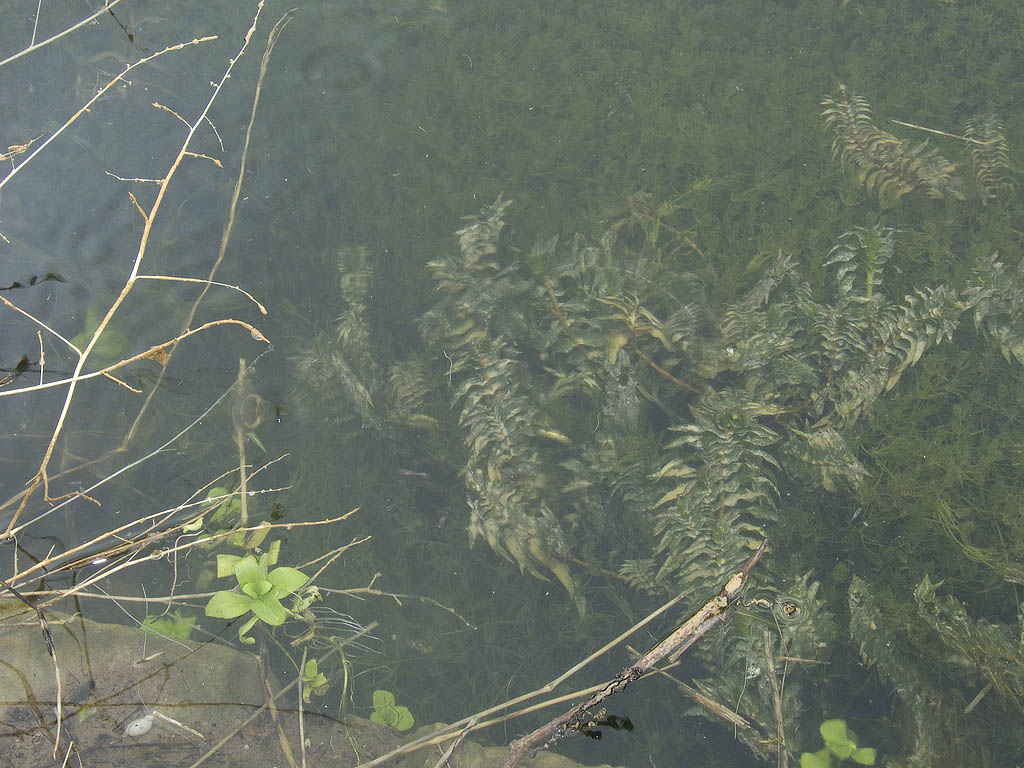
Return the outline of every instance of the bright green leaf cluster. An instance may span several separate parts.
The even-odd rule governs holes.
[[[393,727],[399,731],[406,731],[413,727],[414,719],[408,708],[400,705],[396,706],[394,696],[390,691],[377,689],[373,694],[373,703],[374,711],[370,717],[371,722]]]
[[[324,674],[318,670],[318,662],[314,659],[310,659],[306,663],[301,675],[303,686],[302,698],[306,703],[310,702],[311,693],[315,693],[319,695],[325,692],[328,686],[328,682]]]
[[[841,719],[832,719],[822,722],[819,729],[825,744],[823,748],[813,753],[802,753],[800,762],[801,768],[831,768],[835,761],[842,762],[849,760],[858,765],[873,766],[876,760],[876,750],[872,748],[858,747],[855,734],[847,728],[846,722]]]
[[[280,602],[281,598],[296,592],[304,586],[309,578],[302,572],[292,567],[280,567],[268,570],[276,562],[280,542],[274,542],[269,551],[257,558],[251,554],[240,557],[235,555],[221,554],[217,556],[218,577],[234,575],[238,582],[238,591],[224,590],[217,592],[206,605],[205,611],[207,616],[232,620],[251,611],[253,615],[238,630],[239,641],[246,644],[254,643],[255,639],[246,635],[259,619],[272,626],[282,625],[290,613]]]

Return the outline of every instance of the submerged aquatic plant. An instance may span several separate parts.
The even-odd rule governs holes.
[[[855,172],[857,182],[865,187],[885,207],[891,206],[904,195],[916,189],[922,189],[930,197],[964,199],[959,180],[955,175],[956,166],[939,154],[936,148],[929,148],[927,139],[916,146],[877,127],[873,121],[869,104],[865,98],[840,85],[839,95],[824,98],[821,103],[826,127],[836,136],[832,148],[833,157],[838,157],[844,166]]]
[[[371,722],[389,726],[399,731],[406,731],[412,728],[414,724],[414,719],[408,708],[402,705],[396,705],[395,697],[390,691],[379,689],[373,692],[373,712],[370,717]]]
[[[417,432],[434,448],[432,458],[462,481],[469,535],[532,576],[558,579],[583,611],[583,592],[576,564],[592,570],[609,551],[626,582],[653,593],[712,593],[768,533],[821,506],[822,494],[854,494],[870,475],[858,447],[859,427],[933,349],[952,340],[967,319],[1009,359],[1024,360],[1024,334],[1017,309],[1024,304],[1024,272],[987,255],[960,284],[905,288],[899,262],[901,233],[880,223],[841,232],[821,265],[827,288],[814,289],[796,259],[780,251],[745,292],[714,305],[689,267],[699,250],[683,230],[659,219],[677,209],[633,204],[628,223],[617,222],[594,244],[579,236],[564,247],[551,238],[521,257],[501,241],[508,201],[498,199],[459,229],[459,249],[429,263],[440,298],[419,320],[428,353],[410,353],[384,384],[383,363],[371,370],[374,422],[385,439]],[[824,593],[799,560],[782,552],[764,569],[783,594],[759,601],[773,612],[766,629],[739,619],[705,655],[709,671],[699,691],[758,724],[738,736],[759,756],[797,743],[798,714],[815,688],[806,683],[820,668],[789,661],[827,662],[837,633]],[[373,337],[373,328],[330,342],[344,347]],[[446,392],[455,416],[436,392]],[[906,680],[896,690],[910,697]],[[913,707],[934,699],[913,698]]]
[[[150,616],[143,620],[142,625],[143,630],[160,636],[182,640],[189,640],[197,617],[184,614],[180,609],[176,609],[172,612],[161,616]]]

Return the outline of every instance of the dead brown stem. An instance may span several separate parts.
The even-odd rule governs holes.
[[[549,744],[567,732],[575,729],[578,720],[590,710],[617,693],[649,671],[664,658],[674,661],[712,628],[725,620],[740,594],[750,571],[764,553],[767,543],[765,539],[758,549],[720,591],[672,633],[644,655],[634,664],[626,668],[615,678],[607,683],[588,699],[528,734],[512,742],[503,768],[514,768],[532,747],[543,742]]]

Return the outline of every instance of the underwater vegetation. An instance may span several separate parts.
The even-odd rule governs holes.
[[[524,34],[507,2],[464,3],[476,18],[446,22],[444,40],[400,8],[374,0],[357,9],[447,59],[434,68],[383,57],[361,75],[347,46],[315,44],[304,57],[334,51],[344,120],[297,121],[345,134],[328,152],[387,156],[387,164],[344,168],[318,153],[307,162],[333,177],[322,198],[341,203],[331,216],[280,191],[282,230],[293,240],[303,215],[331,232],[330,279],[308,286],[318,299],[335,288],[318,323],[304,326],[292,360],[294,413],[323,424],[307,442],[319,453],[324,432],[352,451],[322,474],[334,493],[315,496],[322,512],[345,501],[366,505],[376,543],[458,564],[426,576],[432,588],[486,581],[470,568],[485,562],[497,617],[470,668],[475,694],[493,696],[495,679],[541,668],[528,619],[577,644],[633,612],[677,592],[698,604],[767,537],[772,546],[742,607],[688,659],[684,706],[762,761],[792,762],[803,752],[836,763],[870,744],[889,765],[1016,764],[1024,754],[1024,736],[1014,727],[1024,693],[1018,585],[1022,583],[1020,365],[1024,360],[1019,203],[1012,149],[1020,144],[1014,38],[982,34],[998,14],[970,3],[769,2],[633,4],[589,2],[544,8],[545,24]],[[296,569],[282,569],[261,551],[224,559],[210,617],[238,619],[239,639],[281,637],[293,622],[347,636],[361,630],[352,618],[288,599],[306,583],[305,549],[324,546],[323,538],[288,529]],[[959,39],[994,50],[984,82],[951,89],[949,71],[922,57],[893,67],[895,53],[924,38],[962,64]],[[397,681],[395,650],[414,639],[439,680],[444,642],[388,632],[387,686],[424,721],[436,714]],[[218,485],[207,494],[208,532],[245,518],[245,491]],[[257,397],[246,391],[233,412],[240,451],[263,417]],[[349,673],[294,658],[306,696]],[[150,622],[152,630],[187,637],[195,619],[168,613]],[[372,702],[379,721],[412,725],[391,695]],[[331,78],[320,59],[304,58],[307,84]],[[791,25],[785,40],[760,34],[767,21]],[[664,708],[667,734],[683,709],[675,697]],[[542,87],[519,76],[525,61],[543,73]],[[836,52],[831,71],[811,65],[821,50]],[[388,576],[408,575],[411,558],[395,557]],[[432,696],[468,701],[453,674],[452,687]],[[891,121],[914,118],[962,135]],[[367,563],[355,552],[344,562],[348,574]],[[427,232],[458,230],[439,247]],[[550,601],[524,609],[533,588]],[[359,211],[389,212],[367,227]],[[302,465],[296,488],[318,471]],[[333,193],[353,189],[361,206]]]
[[[1016,307],[1024,293],[1024,275],[992,254],[974,264],[967,284],[921,287],[899,298],[888,294],[886,280],[898,261],[900,232],[877,223],[840,233],[822,265],[830,281],[820,298],[794,258],[781,252],[743,294],[717,308],[702,297],[700,277],[686,268],[695,256],[693,243],[649,205],[638,205],[594,242],[580,236],[564,247],[554,237],[519,256],[505,247],[501,235],[510,202],[499,198],[458,230],[459,248],[428,265],[440,298],[419,320],[424,346],[386,372],[380,362],[368,365],[374,334],[358,307],[359,272],[342,263],[342,310],[333,333],[313,342],[327,345],[341,410],[390,442],[408,431],[430,433],[452,475],[463,483],[470,544],[479,540],[524,572],[559,581],[584,614],[586,577],[598,568],[616,568],[624,582],[651,594],[711,594],[767,535],[777,549],[761,585],[760,614],[737,618],[703,653],[710,673],[696,683],[705,700],[734,704],[751,725],[736,737],[762,758],[803,743],[800,716],[839,635],[834,614],[803,559],[782,552],[789,508],[831,495],[854,495],[872,473],[857,450],[858,424],[934,349],[953,342],[962,326],[978,334],[1008,359],[1018,359],[1024,335]],[[953,648],[988,647],[993,661],[967,665],[1013,704],[1020,688],[1010,680],[993,681],[994,663],[1021,663],[1004,629],[950,628],[923,608],[920,617]],[[922,681],[900,682],[913,669],[871,651],[878,639],[860,638],[865,654],[919,718],[918,751],[934,750],[927,721],[935,705]],[[866,597],[850,607],[854,638],[884,619],[857,615]]]
[[[831,152],[878,201],[883,208],[891,206],[904,195],[918,189],[937,199],[948,197],[963,200],[962,183],[956,174],[957,166],[939,154],[937,148],[929,148],[927,139],[915,145],[877,127],[873,121],[869,104],[865,98],[840,85],[839,95],[822,100],[824,123],[835,135]],[[999,199],[1000,193],[1013,187],[1008,174],[1012,171],[1002,122],[996,114],[975,116],[966,122],[962,139],[968,146],[980,198],[985,206]]]
[[[954,181],[955,166],[939,154],[936,148],[929,148],[927,140],[915,146],[877,127],[872,120],[870,107],[863,97],[848,91],[842,84],[837,98],[828,97],[823,100],[825,124],[837,135],[832,148],[833,158],[838,157],[844,165],[855,166],[857,181],[876,197],[883,208],[891,205],[904,195],[918,188],[923,189],[930,197],[941,198],[949,195],[962,200],[963,196]]]
[[[399,731],[406,731],[412,728],[414,724],[414,718],[408,708],[402,705],[396,705],[394,696],[390,691],[378,689],[373,692],[373,711],[370,717],[371,722],[392,726]]]
[[[602,583],[631,603],[683,591],[695,602],[716,589],[766,534],[773,547],[757,575],[759,604],[738,615],[702,653],[691,712],[725,723],[709,700],[746,718],[728,732],[765,760],[819,750],[821,713],[846,718],[886,765],[928,765],[986,750],[1019,755],[1024,739],[995,724],[1017,715],[1012,685],[991,682],[993,663],[1019,664],[1008,648],[977,655],[987,626],[1013,648],[1023,531],[1008,498],[1020,490],[1019,441],[1005,434],[982,455],[964,449],[971,418],[947,420],[932,401],[991,376],[1014,380],[1024,359],[1019,248],[1014,248],[1013,120],[1002,121],[985,102],[939,88],[921,63],[903,73],[921,87],[912,96],[867,84],[896,48],[862,34],[847,42],[861,58],[838,89],[833,71],[810,89],[753,87],[756,77],[704,77],[714,26],[701,15],[677,19],[690,61],[686,74],[654,76],[597,45],[584,46],[585,77],[617,90],[597,121],[557,86],[548,102],[565,104],[563,160],[532,133],[513,137],[508,112],[537,98],[518,80],[501,83],[500,67],[528,54],[499,47],[447,67],[458,82],[443,109],[481,121],[452,135],[476,149],[475,164],[495,171],[485,181],[436,195],[451,202],[486,189],[495,200],[458,226],[458,245],[429,250],[414,277],[434,291],[399,333],[370,295],[388,291],[393,268],[375,246],[348,245],[338,253],[338,294],[331,318],[296,357],[298,379],[314,382],[328,404],[324,417],[357,444],[452,489],[437,516],[460,528],[453,537],[565,592],[580,616],[589,616]],[[948,36],[957,28],[937,11],[851,3],[885,30],[916,39],[937,25]],[[956,640],[913,597],[925,576],[938,583],[938,600],[960,600],[968,622]],[[948,101],[960,136],[889,122]],[[623,167],[643,189],[608,215],[609,178]],[[764,120],[814,150],[797,156],[772,135],[745,137],[741,127]],[[965,478],[952,509],[941,507],[943,486],[922,470]],[[588,189],[557,187],[559,163],[587,171]],[[885,739],[853,717],[853,709],[898,721]],[[490,155],[470,139],[474,131],[516,147]],[[987,394],[993,421],[1014,409],[993,387]],[[999,507],[978,489],[997,476],[1003,481]],[[565,226],[548,221],[561,194],[570,200]],[[833,27],[806,25],[805,34],[835,33],[841,19],[829,3]],[[579,125],[615,139],[594,150]],[[756,170],[739,172],[720,160],[732,151]],[[532,42],[530,55],[571,82]],[[799,162],[816,153],[821,165],[803,173]],[[663,102],[683,111],[672,118],[654,108]],[[443,156],[433,126],[431,156]],[[975,371],[946,371],[955,360]],[[652,18],[637,11],[633,29]]]

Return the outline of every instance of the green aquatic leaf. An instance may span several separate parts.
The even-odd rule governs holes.
[[[326,678],[318,669],[318,662],[314,659],[310,659],[305,664],[302,676],[302,681],[318,687],[326,683]]]
[[[187,524],[182,527],[182,531],[185,533],[195,532],[201,530],[203,526],[203,516],[200,516],[193,521]]]
[[[831,755],[826,748],[814,753],[802,753],[800,760],[800,768],[831,768]]]
[[[414,724],[414,719],[411,713],[407,707],[399,705],[395,709],[397,717],[394,727],[399,731],[405,731],[411,729]]]
[[[847,740],[847,726],[845,720],[839,719],[832,719],[821,722],[819,730],[824,741],[843,741]]]
[[[270,572],[267,578],[273,585],[278,590],[276,594],[280,597],[286,594],[296,592],[308,581],[308,577],[304,573],[297,569],[289,567],[279,567]]]
[[[278,559],[281,546],[281,540],[274,540],[270,545],[265,555],[268,567],[276,565]]]
[[[128,337],[121,331],[108,325],[97,340],[91,354],[92,359],[99,363],[112,363],[120,358],[124,357],[129,345]],[[87,307],[86,316],[81,332],[72,339],[72,343],[79,349],[84,349],[91,339],[103,318],[103,314],[95,307]]]
[[[260,619],[273,626],[278,626],[284,623],[288,614],[276,596],[272,593],[267,593],[257,600],[253,600],[250,607],[253,613]]]
[[[408,708],[400,705],[396,707],[394,695],[390,691],[379,689],[374,691],[373,696],[374,711],[370,718],[371,722],[393,727],[400,731],[410,730],[414,723],[414,719]]]
[[[828,749],[837,757],[842,760],[848,759],[853,753],[856,748],[855,744],[854,744],[848,740],[841,742],[828,742],[827,745]]]
[[[265,579],[246,583],[241,586],[242,592],[248,595],[255,600],[259,600],[264,595],[273,589],[273,585]]]
[[[241,536],[242,541],[241,546],[248,550],[252,550],[260,546],[272,529],[271,524],[265,521],[259,524],[252,530],[246,531],[240,530],[235,533]],[[268,566],[276,562],[276,555],[271,561],[268,554],[267,558],[261,557],[261,563],[265,563]],[[279,540],[275,543],[279,546]]]
[[[319,671],[316,659],[310,659],[305,664],[301,675],[301,679],[305,686],[302,693],[303,700],[308,703],[312,693],[321,694],[326,691],[328,683],[326,676]]]
[[[241,643],[250,645],[255,643],[255,638],[247,636],[248,631],[254,626],[259,619],[255,614],[238,629],[238,638]]]
[[[255,582],[259,582],[265,580],[266,571],[262,568],[256,558],[251,555],[246,555],[237,562],[234,567],[234,573],[240,586]]]
[[[206,615],[217,618],[234,619],[250,611],[254,614],[239,630],[239,640],[247,645],[255,641],[246,635],[256,623],[261,620],[271,626],[279,626],[286,621],[290,613],[280,602],[281,598],[295,593],[309,581],[307,575],[298,569],[289,567],[278,567],[267,573],[268,565],[276,561],[281,542],[276,541],[257,559],[252,553],[241,557],[234,555],[217,555],[217,576],[226,577],[233,574],[238,581],[239,591],[223,590],[216,593],[206,605]],[[318,596],[314,587],[307,591],[308,601]],[[317,686],[326,684],[326,678],[321,681],[314,676]]]
[[[252,598],[229,590],[223,590],[214,594],[206,605],[205,610],[206,615],[214,618],[231,619],[237,618],[249,611],[253,602]]]
[[[821,723],[819,730],[829,751],[841,760],[846,760],[851,756],[856,748],[856,744],[851,738],[845,721],[841,719],[831,719]]]
[[[223,554],[217,554],[217,578],[225,578],[233,575],[235,567],[241,559],[239,555]]]
[[[147,617],[142,624],[143,630],[160,636],[185,640],[189,639],[196,619],[196,616],[186,616],[177,609],[174,613],[158,617]]]
[[[873,748],[856,748],[849,758],[854,762],[860,765],[872,766],[875,765],[876,757],[876,750]]]

